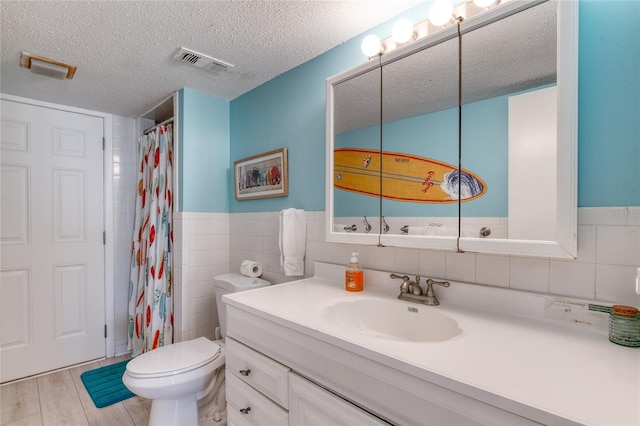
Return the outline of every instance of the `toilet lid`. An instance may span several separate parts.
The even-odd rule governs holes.
[[[219,345],[212,341],[204,337],[181,342],[162,347],[145,353],[133,359],[127,364],[126,369],[131,376],[153,378],[184,373],[197,368],[210,362],[219,356],[221,349]]]

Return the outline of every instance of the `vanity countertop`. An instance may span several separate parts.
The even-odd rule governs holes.
[[[550,418],[583,424],[640,425],[640,348],[627,348],[609,342],[606,328],[568,322],[536,316],[546,296],[452,282],[450,289],[436,289],[442,305],[433,307],[398,301],[410,305],[445,313],[457,321],[463,333],[447,341],[419,343],[376,338],[345,331],[323,319],[322,308],[334,302],[360,298],[394,298],[398,288],[395,281],[388,278],[381,283],[382,272],[375,277],[370,271],[365,278],[365,291],[358,293],[346,292],[336,273],[318,274],[326,268],[316,265],[316,277],[225,296],[224,301],[230,305],[430,382],[471,397],[494,402],[502,408],[528,417],[531,412],[540,414],[537,421]],[[477,295],[484,290],[491,294],[493,306],[478,308],[482,303]],[[380,283],[367,286],[367,279]],[[473,299],[473,308],[464,304]],[[507,309],[495,309],[496,303]]]

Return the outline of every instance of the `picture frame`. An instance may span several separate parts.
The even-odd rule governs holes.
[[[236,200],[245,200],[288,196],[288,183],[287,148],[281,148],[276,150],[271,151],[240,160],[234,162],[234,174],[235,196]]]

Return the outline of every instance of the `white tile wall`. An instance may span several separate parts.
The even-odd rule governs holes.
[[[477,254],[475,257],[476,265],[476,275],[475,280],[479,283],[499,287],[507,287],[510,279],[510,266],[509,257],[504,256]]]
[[[326,243],[324,239],[325,212],[307,212],[307,250],[305,262],[305,277],[313,276],[313,261],[344,264],[348,262],[351,252],[359,252],[362,267],[406,274],[418,274],[424,277],[457,280],[486,285],[607,302],[640,305],[640,298],[634,291],[635,269],[640,266],[640,226],[638,222],[638,208],[595,208],[579,209],[578,257],[575,261],[467,253],[463,254],[425,250]],[[239,269],[242,261],[249,258],[263,264],[263,278],[275,284],[294,280],[300,277],[285,277],[280,268],[278,241],[278,212],[246,213],[174,213],[175,341],[204,336],[211,338],[218,321],[213,288],[213,276]],[[397,285],[390,280],[389,285]]]
[[[367,268],[411,274],[418,274],[425,277],[442,278],[486,285],[616,303],[640,305],[640,296],[636,295],[634,289],[635,268],[640,266],[640,207],[609,207],[603,208],[579,208],[578,255],[576,261],[464,253],[464,254],[413,249],[351,245],[324,242],[324,212],[307,212],[308,235],[305,277],[312,275],[310,262],[317,261],[342,264],[347,263],[351,252],[359,252],[362,265]],[[276,283],[292,280],[282,275],[279,268],[277,238],[278,212],[273,212],[259,213],[230,214],[230,270],[237,270],[242,260],[248,258],[261,261],[264,267],[264,278]]]
[[[113,136],[112,140],[113,152],[113,162],[114,236],[113,243],[114,257],[114,304],[115,328],[114,332],[115,346],[115,355],[127,353],[128,312],[129,272],[132,233],[134,217],[136,178],[135,119],[113,115]]]
[[[214,276],[229,272],[229,215],[225,213],[203,213],[175,212],[174,217],[174,286],[175,290],[174,305],[174,341],[187,340],[202,336],[213,339],[215,329],[218,325],[218,317],[214,295]]]

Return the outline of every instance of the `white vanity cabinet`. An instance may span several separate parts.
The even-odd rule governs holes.
[[[237,426],[252,425],[296,426],[311,425],[351,425],[355,424],[382,425],[387,424],[367,412],[296,374],[287,367],[256,351],[228,337],[226,347],[226,385],[228,424]]]
[[[364,357],[327,342],[323,333],[300,329],[290,322],[272,316],[266,317],[252,309],[245,310],[234,304],[227,304],[227,377],[231,379],[227,385],[228,413],[230,424],[268,424],[270,417],[258,421],[258,409],[252,408],[242,417],[248,421],[254,416],[253,423],[234,423],[240,409],[246,409],[251,402],[237,398],[242,389],[234,388],[236,378],[248,387],[255,367],[238,358],[257,355],[258,359],[267,360],[288,372],[288,401],[273,402],[273,391],[269,399],[273,405],[288,411],[288,425],[295,426],[309,424],[378,424],[427,425],[531,425],[539,423],[500,408],[488,402],[465,395],[442,385],[421,379],[384,363]],[[244,376],[238,371],[251,368],[249,376]],[[491,402],[500,403],[501,397],[495,395]]]
[[[419,340],[413,335],[402,334],[406,325],[439,329],[445,323],[433,317],[415,317],[416,304],[397,300],[397,284],[389,282],[389,272],[367,270],[367,288],[359,293],[344,292],[344,266],[315,262],[315,277],[223,296],[227,314],[228,366],[237,372],[248,367],[236,363],[243,353],[257,354],[285,371],[287,398],[276,404],[274,395],[267,398],[287,413],[290,425],[318,422],[322,424],[340,424],[340,419],[318,418],[336,411],[325,406],[342,405],[373,415],[372,422],[380,420],[396,425],[570,425],[597,424],[640,425],[640,380],[637,375],[640,357],[638,350],[613,344],[606,338],[609,315],[590,311],[584,316],[557,320],[545,315],[556,299],[535,294],[455,282],[445,291],[440,292],[442,304],[435,307],[419,306],[419,312],[438,313],[454,321],[462,332],[447,340]],[[383,324],[398,326],[389,330],[396,338],[369,332],[381,329],[369,312],[379,314]],[[612,398],[602,398],[602,389],[607,389]],[[236,373],[242,384],[249,386],[240,373]],[[336,319],[335,311],[349,314]],[[370,424],[351,419],[350,424]],[[579,307],[580,301],[566,301]],[[575,318],[583,318],[585,322],[575,323]],[[238,348],[245,348],[237,357]]]

